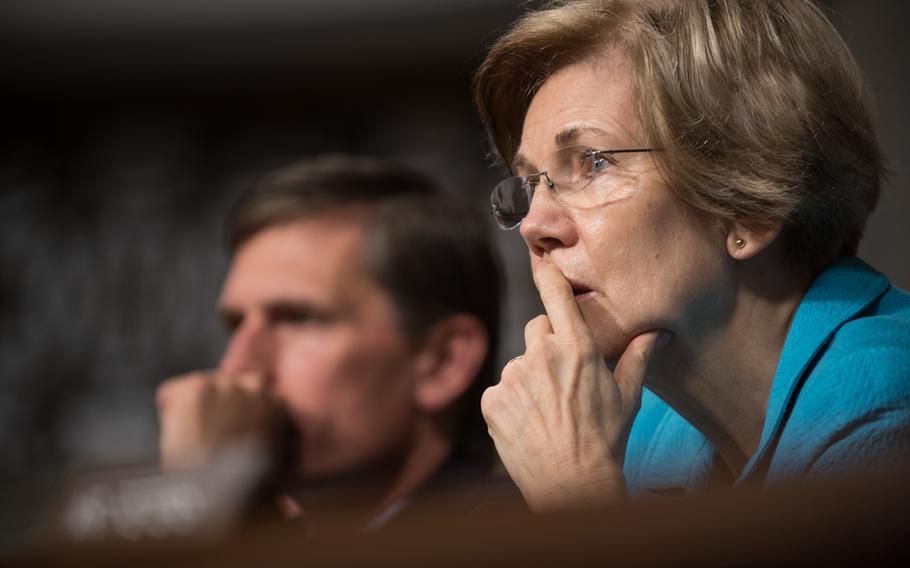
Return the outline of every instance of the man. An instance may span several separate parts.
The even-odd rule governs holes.
[[[227,237],[232,260],[218,306],[230,339],[217,370],[196,372],[169,380],[158,389],[162,466],[169,471],[208,465],[230,450],[250,441],[278,449],[278,466],[284,468],[282,486],[287,507],[318,523],[320,513],[348,509],[347,520],[360,527],[379,525],[405,505],[415,492],[463,478],[482,476],[492,454],[479,409],[479,396],[490,383],[499,311],[498,267],[481,218],[459,200],[438,190],[430,181],[410,170],[369,158],[327,156],[304,161],[274,172],[242,198],[227,218]],[[291,442],[276,446],[285,425],[290,425]]]

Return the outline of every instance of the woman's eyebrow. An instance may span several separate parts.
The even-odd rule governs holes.
[[[604,136],[608,133],[600,128],[587,125],[574,125],[566,128],[557,133],[554,137],[554,145],[558,148],[566,146],[576,142],[578,138],[585,135]],[[517,152],[511,163],[511,171],[513,172],[522,167],[528,165],[528,161],[521,152]]]
[[[605,131],[597,127],[584,125],[571,126],[557,133],[554,137],[554,142],[555,146],[560,147],[570,144],[574,142],[583,135],[592,135],[603,136],[607,134]]]
[[[511,171],[514,172],[523,166],[527,165],[528,161],[522,153],[518,152],[514,157],[511,164]]]

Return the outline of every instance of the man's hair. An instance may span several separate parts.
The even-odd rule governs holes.
[[[231,255],[254,235],[270,227],[347,209],[364,209],[364,265],[368,273],[390,296],[396,309],[402,334],[416,342],[435,324],[449,316],[460,313],[474,315],[482,322],[488,335],[488,352],[478,375],[460,400],[456,450],[469,453],[476,461],[487,462],[493,455],[492,446],[480,410],[480,399],[484,389],[494,383],[501,293],[499,260],[490,241],[487,218],[458,195],[443,191],[427,177],[409,168],[374,158],[340,155],[326,155],[303,160],[273,172],[242,196],[228,216],[224,232]]]
[[[594,61],[614,49],[629,58],[635,87],[636,113],[650,145],[662,150],[654,155],[664,179],[678,196],[695,208],[713,216],[726,227],[736,221],[752,229],[765,229],[781,222],[789,260],[816,273],[842,255],[855,254],[869,213],[875,208],[884,171],[883,156],[875,133],[871,95],[861,72],[838,33],[820,9],[809,0],[563,0],[525,15],[492,47],[474,78],[474,99],[499,161],[508,168],[520,144],[524,117],[537,90],[555,72],[574,63]]]

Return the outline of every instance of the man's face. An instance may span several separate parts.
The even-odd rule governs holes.
[[[307,479],[346,474],[395,453],[407,444],[415,415],[413,400],[413,351],[397,327],[396,314],[390,299],[365,271],[362,260],[363,234],[362,216],[357,210],[328,214],[264,229],[241,246],[235,255],[221,295],[220,308],[231,337],[218,371],[228,374],[260,372],[283,400],[299,434],[301,446],[300,474]]]

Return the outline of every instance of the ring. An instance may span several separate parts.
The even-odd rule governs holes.
[[[507,366],[523,357],[523,355],[519,355],[517,356],[512,358],[507,362],[505,366]]]

